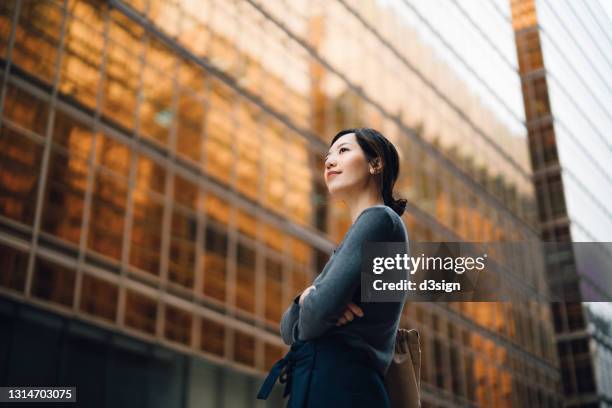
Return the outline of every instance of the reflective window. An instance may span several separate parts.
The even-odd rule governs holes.
[[[250,366],[255,367],[255,338],[251,335],[244,333],[240,331],[236,330],[234,334],[234,357],[237,362]]]
[[[285,352],[283,348],[270,344],[266,343],[264,349],[264,366],[262,369],[267,371],[280,359],[284,356]]]
[[[204,206],[203,210],[205,211],[207,216],[215,220],[216,221],[227,225],[229,222],[229,211],[230,207],[228,202],[209,192],[207,192],[204,201]]]
[[[278,261],[272,258],[266,258],[265,263],[265,318],[270,321],[275,323],[279,322],[282,314],[284,305],[281,301],[282,297],[283,278],[282,264]]]
[[[297,294],[301,292],[309,286],[311,281],[310,277],[303,268],[296,265],[293,266],[292,273],[292,289],[291,298],[295,297]]]
[[[143,191],[136,191],[134,195],[133,212],[133,220],[131,237],[130,264],[155,275],[159,275],[163,210],[163,203],[160,198],[151,193]]]
[[[243,234],[251,238],[255,239],[257,235],[257,230],[258,222],[257,218],[245,211],[241,209],[237,209],[236,214],[236,220],[238,230]]]
[[[8,51],[8,44],[12,23],[13,18],[17,3],[11,2],[1,2],[0,5],[0,57],[5,58]]]
[[[280,229],[276,228],[269,224],[264,224],[264,241],[268,247],[272,248],[281,254],[283,252],[287,242],[288,238],[287,234]]]
[[[32,286],[32,294],[38,298],[62,305],[68,307],[72,306],[75,283],[75,272],[68,268],[61,266],[37,257]]]
[[[102,111],[106,118],[115,121],[129,131],[133,127],[134,123],[137,99],[137,91],[140,75],[141,66],[140,57],[142,50],[142,41],[143,29],[124,16],[119,12],[111,11],[111,19],[108,33],[109,37],[107,48],[105,75],[103,83],[103,102]]]
[[[143,154],[140,154],[138,158],[136,181],[136,192],[145,191],[152,191],[160,194],[164,194],[165,190],[166,169],[162,165]]]
[[[243,243],[239,242],[237,248],[237,260],[236,264],[237,269],[236,274],[236,306],[241,309],[253,313],[255,310],[255,250]]]
[[[169,261],[168,270],[168,279],[173,282],[178,283],[188,288],[192,288],[194,281],[195,259],[195,243],[196,237],[197,221],[194,213],[175,209],[172,216]]]
[[[104,42],[102,32],[95,31],[92,26],[102,24],[102,17],[100,13],[92,12],[90,6],[85,3],[75,3],[76,8],[89,8],[85,21],[70,17],[67,23],[65,37],[64,53],[62,59],[59,87],[59,91],[63,94],[74,98],[87,107],[93,110],[96,106],[96,101],[100,79],[100,68],[102,64],[102,57]]]
[[[175,111],[172,105],[175,91],[173,84],[172,76],[175,71],[175,60],[166,46],[154,38],[148,36],[146,51],[147,62],[144,67],[142,90],[143,98],[140,108],[140,132],[143,136],[151,139],[164,146],[168,143],[170,129],[175,119]]]
[[[233,133],[234,129],[232,111],[235,96],[233,91],[218,80],[210,80],[210,93],[209,108],[206,121],[205,166],[206,173],[219,181],[229,185],[232,177],[232,169],[235,163],[232,145],[234,137]]]
[[[215,227],[208,225],[206,229],[205,238],[204,273],[204,282],[203,293],[223,302],[226,297],[226,268],[227,246],[227,236],[225,232]]]
[[[263,158],[262,156],[265,177],[264,178],[264,202],[266,206],[277,212],[284,213],[284,201],[287,194],[287,188],[285,183],[286,167],[286,149],[285,140],[280,126],[271,120],[264,122],[265,126],[262,127],[263,142]]]
[[[4,120],[10,120],[26,129],[30,130],[44,137],[48,118],[48,103],[39,98],[16,86],[7,83],[6,94],[2,113]]]
[[[261,153],[260,149],[262,145],[257,125],[257,121],[261,114],[258,110],[253,109],[245,100],[241,100],[237,105],[236,113],[238,122],[238,126],[236,130],[236,136],[234,142],[236,146],[238,158],[236,165],[237,188],[241,193],[254,200],[257,200],[258,193],[260,182],[260,167]]]
[[[224,356],[225,352],[225,327],[221,324],[205,318],[201,318],[201,339],[200,350],[220,356]]]
[[[302,265],[308,269],[310,267],[312,256],[312,249],[309,244],[303,241],[296,238],[289,238],[291,241],[291,255],[293,262]]]
[[[124,227],[127,196],[127,181],[102,168],[97,168],[94,178],[91,207],[90,228],[88,236],[88,247],[93,250],[107,256],[117,260],[121,260],[124,231]]]
[[[173,37],[177,35],[179,27],[179,22],[181,15],[180,7],[172,1],[166,0],[150,0],[148,6],[148,17],[153,23],[167,34]]]
[[[28,261],[28,253],[0,244],[0,269],[2,272],[0,275],[0,286],[19,291],[23,291],[25,287],[25,283]]]
[[[157,301],[143,294],[131,290],[127,290],[125,308],[125,323],[128,327],[150,334],[155,334],[156,330],[157,308]]]
[[[287,209],[287,213],[292,220],[303,225],[309,225],[311,221],[312,206],[311,201],[313,179],[309,161],[309,155],[306,141],[300,136],[292,133],[287,148],[287,153],[285,157],[286,165],[286,170],[288,173],[288,189],[286,199]]]
[[[124,233],[124,222],[127,200],[127,179],[131,154],[128,148],[118,141],[107,135],[99,133],[95,147],[96,162],[100,165],[95,168],[92,196],[90,223],[90,230],[88,236],[88,247],[104,255],[120,260]]]
[[[13,62],[23,69],[49,84],[53,83],[61,31],[61,27],[64,14],[61,8],[49,1],[25,2],[21,7],[13,52]]]
[[[83,274],[81,286],[81,299],[80,310],[90,315],[114,322],[116,317],[118,298],[118,290],[117,286],[107,281],[91,276],[87,274]]]
[[[206,110],[203,102],[196,98],[192,93],[182,89],[178,99],[177,114],[176,151],[181,155],[199,164],[203,149],[203,128],[205,120],[205,114]]]
[[[89,156],[92,143],[92,132],[81,123],[58,111],[56,115],[52,146],[44,198],[42,220],[42,229],[47,232],[76,244],[79,244],[81,226],[84,209],[85,192],[87,183],[88,166],[86,161]]]
[[[38,185],[40,166],[42,161],[43,145],[21,134],[2,126],[0,130],[0,162],[2,162],[2,170],[0,174],[0,214],[16,221],[29,225],[33,224]]]
[[[165,313],[165,321],[164,336],[168,339],[186,345],[190,345],[191,340],[192,320],[192,315],[188,312],[166,304]]]
[[[196,204],[198,197],[198,188],[197,184],[190,179],[185,178],[175,174],[174,183],[174,198],[176,202],[192,210],[196,210]]]

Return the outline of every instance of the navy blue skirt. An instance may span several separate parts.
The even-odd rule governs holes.
[[[257,398],[266,400],[277,378],[285,384],[284,397],[289,396],[286,408],[327,407],[389,407],[390,403],[384,385],[383,378],[362,353],[357,351],[344,343],[339,336],[319,338],[305,342],[301,341],[295,342],[285,357],[275,363],[261,387]]]

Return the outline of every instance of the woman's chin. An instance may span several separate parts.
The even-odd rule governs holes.
[[[344,201],[345,197],[346,197],[346,193],[343,189],[335,188],[331,187],[333,188],[328,188],[329,196],[332,201]]]

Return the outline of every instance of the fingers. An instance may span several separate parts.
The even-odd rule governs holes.
[[[364,314],[362,309],[354,303],[353,302],[349,302],[351,303],[348,303],[347,308],[354,314],[360,317],[363,317]]]
[[[340,326],[346,324],[351,321],[354,320],[355,316],[362,317],[364,316],[363,310],[353,302],[350,302],[340,318],[339,318],[335,326]]]
[[[408,348],[408,344],[406,333],[406,331],[402,330],[400,330],[397,335],[398,339],[398,341],[396,341],[396,345],[399,350],[396,351],[401,354],[405,354],[409,352]]]
[[[348,323],[348,322],[353,320],[354,316],[348,309],[344,311],[343,314],[338,320],[336,324],[336,326],[340,326]]]

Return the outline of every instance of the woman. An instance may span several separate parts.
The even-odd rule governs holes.
[[[349,208],[352,224],[343,240],[312,284],[296,297],[281,319],[281,335],[285,343],[292,346],[286,356],[275,364],[261,388],[257,398],[266,399],[279,375],[281,383],[286,383],[284,396],[290,394],[287,407],[389,407],[389,402],[383,380],[392,358],[403,302],[365,303],[360,302],[361,247],[364,242],[408,242],[408,235],[400,217],[405,210],[406,200],[393,198],[393,187],[399,174],[399,158],[395,148],[380,132],[367,128],[341,130],[333,139],[325,163],[325,180],[332,199],[343,201]]]

